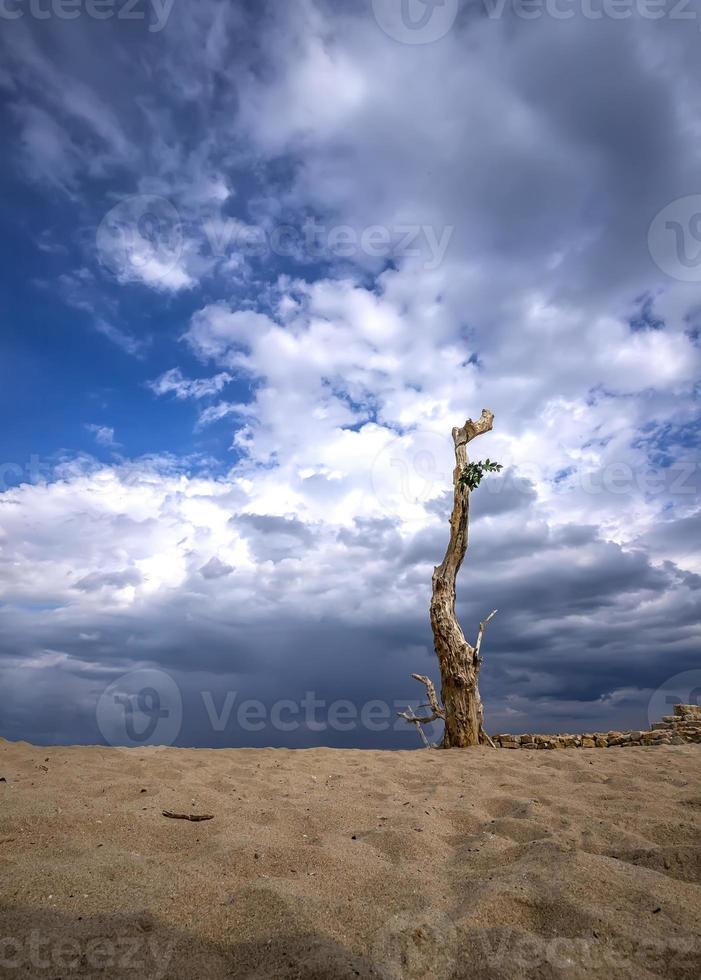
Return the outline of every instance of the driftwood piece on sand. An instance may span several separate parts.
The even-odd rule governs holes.
[[[214,819],[214,815],[181,814],[165,810],[161,812],[164,817],[174,819],[185,820],[193,822],[197,822],[206,821]]]

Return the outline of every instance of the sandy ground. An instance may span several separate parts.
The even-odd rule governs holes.
[[[0,859],[0,977],[218,978],[223,977],[389,977],[464,978],[573,977],[629,978],[701,976],[701,749],[697,746],[597,750],[408,752],[43,748],[0,741]],[[162,810],[215,815],[212,821],[196,823],[164,818]]]

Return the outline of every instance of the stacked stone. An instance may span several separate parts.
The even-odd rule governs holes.
[[[662,722],[652,726],[654,730],[671,732],[673,736],[680,737],[686,741],[701,742],[701,706],[680,704],[674,706],[672,715],[664,716]]]
[[[653,725],[649,731],[610,731],[606,733],[563,734],[551,735],[523,734],[519,735],[501,734],[493,737],[493,741],[498,747],[512,749],[529,749],[600,748],[636,746],[676,745],[690,743],[701,743],[701,706],[691,705],[675,705],[673,715],[665,716],[662,723]]]

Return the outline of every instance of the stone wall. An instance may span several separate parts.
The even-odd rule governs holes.
[[[504,734],[492,736],[496,747],[517,749],[603,748],[629,746],[647,746],[694,743],[701,743],[701,706],[691,705],[675,705],[673,715],[665,716],[661,723],[653,724],[648,731],[611,731],[604,733],[595,733],[546,735],[530,734],[512,735]]]

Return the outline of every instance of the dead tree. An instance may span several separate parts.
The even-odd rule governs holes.
[[[452,429],[456,463],[453,473],[453,506],[450,522],[450,538],[443,562],[434,569],[430,613],[435,649],[441,672],[441,701],[437,696],[433,683],[428,677],[417,674],[411,675],[426,687],[430,715],[416,716],[412,710],[399,714],[417,727],[442,718],[445,724],[442,747],[447,748],[494,744],[484,729],[482,704],[478,684],[481,659],[480,653],[484,630],[495,614],[496,609],[481,623],[474,646],[467,642],[456,617],[456,579],[468,548],[469,494],[479,483],[483,472],[501,470],[501,465],[489,462],[469,464],[466,445],[478,436],[492,429],[494,416],[490,410],[483,410],[479,421],[466,420],[464,427]]]

